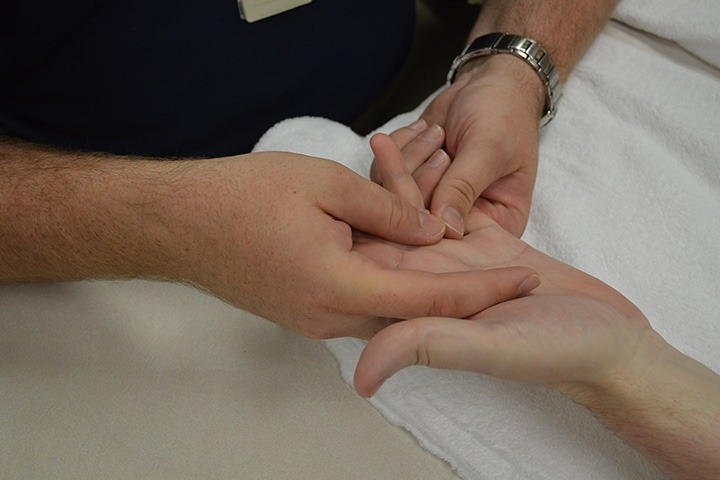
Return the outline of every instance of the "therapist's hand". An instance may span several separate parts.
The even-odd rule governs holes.
[[[57,150],[18,140],[0,141],[0,205],[0,283],[125,278],[151,278],[191,283],[234,305],[311,337],[357,336],[366,338],[395,320],[430,315],[466,316],[523,293],[523,282],[534,273],[526,268],[444,274],[387,267],[354,250],[353,228],[402,244],[427,245],[443,238],[444,222],[335,162],[284,152],[270,152],[215,159],[166,161]]]
[[[432,213],[443,218],[448,226],[446,234],[449,238],[460,238],[466,229],[465,220],[473,205],[486,213],[502,227],[517,236],[521,235],[527,223],[537,171],[538,151],[538,127],[545,101],[544,86],[536,73],[521,60],[508,55],[496,55],[470,61],[458,74],[454,83],[441,92],[430,104],[420,117],[429,125],[438,124],[446,129],[446,150],[453,160],[449,169],[433,193],[429,208]],[[411,172],[418,167],[417,163],[408,163]],[[372,179],[380,182],[375,166]]]
[[[335,162],[282,152],[269,152],[195,163],[187,167],[194,171],[191,191],[185,196],[190,204],[185,209],[193,216],[187,230],[195,243],[182,258],[179,276],[210,291],[229,302],[311,337],[318,338],[349,336],[368,338],[380,329],[397,320],[432,315],[464,317],[525,292],[523,282],[534,273],[531,269],[520,267],[487,271],[470,271],[441,274],[380,264],[353,248],[353,229],[405,244],[424,245],[441,240],[444,230],[442,221],[415,208],[408,202]]]

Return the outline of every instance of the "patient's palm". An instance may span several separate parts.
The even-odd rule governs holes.
[[[475,211],[468,225],[472,230],[461,240],[443,240],[435,245],[420,247],[401,246],[365,236],[356,237],[356,249],[384,265],[438,272],[493,268],[517,265],[530,266],[540,273],[543,283],[531,295],[502,303],[476,314],[468,319],[426,318],[397,323],[380,332],[370,343],[363,354],[356,376],[359,390],[367,388],[408,365],[419,363],[436,367],[476,371],[511,380],[553,385],[577,382],[592,376],[607,375],[622,368],[649,325],[646,319],[631,302],[599,280],[543,254],[506,232],[480,211]]]

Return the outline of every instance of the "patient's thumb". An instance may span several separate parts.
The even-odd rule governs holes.
[[[508,378],[508,351],[513,352],[503,340],[502,330],[492,323],[475,320],[435,317],[427,317],[403,321],[388,326],[373,337],[362,352],[354,375],[354,386],[359,395],[366,397],[374,395],[384,382],[396,373],[411,365],[422,365],[435,368],[468,371]]]
[[[435,317],[427,317],[398,322],[387,327],[374,336],[365,347],[358,362],[354,377],[354,387],[358,394],[364,397],[372,397],[385,381],[401,370],[412,365],[422,365],[443,368],[454,368],[454,359],[442,357],[447,342],[454,343],[457,329],[455,322],[465,322],[465,320]]]

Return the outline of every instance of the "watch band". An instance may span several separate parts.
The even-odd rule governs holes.
[[[501,53],[508,53],[522,59],[532,67],[540,77],[546,88],[547,94],[544,112],[540,122],[540,127],[544,126],[554,118],[557,110],[557,105],[562,94],[562,88],[558,71],[546,50],[533,40],[522,36],[500,33],[493,33],[479,36],[463,50],[453,61],[447,76],[448,85],[453,82],[457,72],[465,63],[474,58]]]

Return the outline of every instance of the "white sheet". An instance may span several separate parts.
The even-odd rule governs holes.
[[[644,311],[657,330],[679,349],[720,372],[720,294],[720,73],[684,54],[679,48],[649,36],[641,37],[610,24],[566,85],[559,115],[542,135],[540,168],[531,220],[524,238],[539,249],[591,273],[623,292]],[[391,421],[411,431],[428,450],[448,460],[461,477],[469,479],[662,479],[662,474],[581,408],[555,393],[460,372],[437,371],[415,367],[402,372],[387,382],[371,402]],[[268,131],[256,148],[290,150],[332,158],[365,173],[372,155],[350,130],[322,119],[286,120]],[[343,378],[350,382],[363,342],[342,338],[326,343],[339,360]],[[413,120],[421,108],[388,122],[381,130],[388,131]]]

